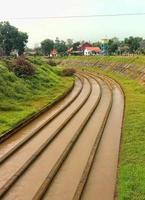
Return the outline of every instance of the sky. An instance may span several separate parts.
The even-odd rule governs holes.
[[[29,36],[28,47],[34,47],[39,45],[41,41],[47,38],[54,39],[58,37],[63,40],[66,40],[67,38],[71,38],[75,41],[82,40],[94,42],[100,40],[105,37],[109,38],[116,37],[122,39],[131,35],[134,36],[139,36],[145,38],[145,15],[139,16],[130,16],[108,17],[104,17],[63,19],[23,19],[19,20],[13,18],[25,18],[57,16],[91,15],[105,14],[128,13],[145,13],[145,0],[20,0],[2,0],[0,3],[0,21],[8,19],[12,26],[16,26],[20,31],[27,32]]]

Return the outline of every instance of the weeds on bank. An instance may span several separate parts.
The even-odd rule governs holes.
[[[73,77],[62,77],[60,74],[60,69],[56,67],[54,68],[49,66],[47,62],[43,58],[37,57],[28,58],[29,62],[35,67],[35,73],[30,76],[24,76],[18,77],[14,72],[9,69],[8,62],[4,60],[0,60],[0,134],[9,129],[13,127],[20,121],[26,117],[33,114],[43,107],[51,103],[61,95],[69,88],[70,88],[73,82]]]

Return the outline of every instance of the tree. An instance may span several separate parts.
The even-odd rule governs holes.
[[[56,49],[59,54],[64,54],[66,52],[67,48],[65,41],[61,40],[61,42],[58,37],[57,37],[54,44],[54,48]]]
[[[143,39],[140,37],[134,37],[130,36],[129,38],[125,38],[124,43],[126,45],[129,47],[129,52],[131,53],[135,53],[140,47],[140,43]]]
[[[41,42],[41,48],[44,55],[50,55],[50,54],[54,47],[54,43],[53,40],[47,39],[45,39],[45,40]]]
[[[9,22],[0,22],[0,46],[3,51],[5,55],[9,56],[10,54],[13,50],[17,50],[20,56],[24,51],[24,49],[26,45],[28,39],[28,35],[26,33],[20,32],[19,32],[17,28],[13,26],[11,26]]]
[[[115,38],[110,39],[108,43],[109,49],[108,48],[109,54],[112,54],[117,53],[119,46],[120,43],[118,38],[115,37]]]
[[[17,37],[18,29],[13,26],[10,25],[9,22],[0,22],[0,30],[1,42],[1,46],[4,52],[8,57],[13,49],[14,45],[14,38],[16,38]]]
[[[36,53],[36,55],[42,55],[42,51],[41,47],[35,47],[34,50]]]
[[[80,42],[75,42],[73,45],[73,50],[76,51],[77,51],[77,49],[80,44]]]
[[[15,44],[14,49],[16,49],[17,50],[19,55],[22,55],[24,52],[26,44],[28,41],[28,37],[27,33],[19,32],[17,34],[17,38],[16,36],[15,41],[14,46]]]
[[[69,38],[68,40],[67,38],[67,43],[66,43],[68,48],[71,48],[73,45],[73,40]]]
[[[145,40],[142,40],[140,43],[140,52],[145,55]]]

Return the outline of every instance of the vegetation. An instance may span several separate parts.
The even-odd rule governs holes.
[[[145,56],[133,55],[135,56],[78,56],[64,57],[63,59],[59,59],[64,61],[66,62],[68,61],[70,65],[70,63],[74,63],[78,65],[80,61],[81,66],[83,61],[84,66],[85,64],[89,66],[92,64],[92,66],[97,65],[98,60],[100,62],[108,63],[109,64],[113,63],[128,64],[130,63],[135,64],[139,66],[141,66],[139,65],[145,66]]]
[[[34,74],[35,70],[34,66],[28,61],[23,57],[17,57],[19,58],[15,59],[11,62],[9,62],[9,66],[8,66],[10,70],[14,72],[16,76],[20,77],[31,76]]]
[[[106,38],[106,42],[105,46],[106,50],[109,55],[120,55],[139,54],[144,54],[145,50],[145,41],[143,38],[139,37],[134,37],[130,36],[130,37],[123,39],[125,40],[120,40],[117,38],[116,37],[108,39],[108,41]],[[81,41],[73,42],[73,40],[71,39],[67,39],[67,41],[60,40],[58,37],[55,40],[55,41],[48,39],[45,40],[41,43],[41,47],[36,48],[35,51],[35,52],[39,53],[39,55],[43,54],[44,55],[49,55],[50,53],[53,48],[56,49],[57,53],[62,56],[67,55],[68,55],[68,51],[71,47],[72,49],[71,55],[83,55],[83,52],[80,52],[79,48],[80,46],[81,45],[85,43],[85,41]],[[92,46],[101,48],[103,54],[103,48],[104,48],[100,40],[96,42],[90,43]],[[46,48],[45,50],[43,49]]]
[[[109,39],[108,44],[109,55],[116,54],[122,54],[126,53],[125,54],[129,53],[131,54],[138,53],[142,53],[142,49],[144,49],[143,45],[142,45],[144,41],[143,38],[138,37],[134,37],[130,36],[129,38],[126,38],[122,41],[121,41],[117,38],[115,38]]]
[[[16,27],[10,25],[9,22],[0,22],[0,54],[3,55],[9,56],[12,52],[16,50],[20,56],[21,55],[22,55],[24,51],[28,38],[28,37],[27,33],[20,32]]]
[[[57,37],[56,37],[55,41],[51,40],[52,39],[47,39],[41,42],[41,47],[36,49],[35,50],[41,54],[41,51],[43,55],[47,55],[49,56],[52,50],[55,49],[56,49],[57,53],[62,56],[66,54],[68,47],[69,46],[72,44],[72,40],[70,39],[66,40],[68,41],[66,42],[62,40],[58,40],[60,39]]]
[[[118,200],[144,200],[145,194],[145,167],[144,163],[145,153],[145,125],[144,127],[145,119],[145,88],[139,85],[136,81],[120,75],[116,73],[112,73],[111,71],[104,71],[100,69],[96,68],[91,69],[85,68],[85,70],[91,70],[97,72],[102,73],[114,79],[120,83],[124,90],[126,98],[126,104],[125,117],[123,131],[123,135],[121,145],[121,150],[119,167],[118,188]]]
[[[145,85],[145,57],[143,56],[93,56],[95,57],[89,56],[70,56],[72,57],[67,57],[64,59],[58,59],[56,60],[61,60],[61,65],[67,67],[73,67],[78,66],[76,67],[81,67],[82,65],[88,67],[99,67],[105,69],[110,69],[113,71],[115,71],[124,74],[125,76],[129,76],[130,78],[137,79],[141,84]]]
[[[73,68],[65,68],[62,72],[63,75],[66,76],[71,76],[75,74],[76,72],[77,71]]]
[[[64,77],[60,76],[60,70],[58,67],[54,67],[48,66],[47,60],[39,57],[28,57],[27,59],[32,66],[33,64],[35,68],[35,72],[33,75],[20,77],[16,76],[14,72],[9,70],[8,62],[12,60],[1,59],[0,62],[0,120],[0,134],[8,130],[13,127],[19,122],[25,118],[37,112],[43,107],[51,103],[64,93],[65,93],[68,88],[70,88],[73,82],[73,77]]]
[[[67,50],[67,46],[65,41],[61,40],[59,40],[58,36],[55,41],[54,47],[60,55],[64,55]],[[70,39],[69,42],[71,42]]]
[[[8,56],[16,51],[18,55],[22,55],[24,52],[26,45],[28,41],[28,37],[27,33],[20,32],[17,28],[13,26],[8,22],[0,22],[0,55],[4,55]],[[133,37],[131,36],[121,41],[117,38],[116,37],[112,38],[110,38],[106,44],[107,52],[111,55],[133,54],[144,54],[145,52],[145,41],[143,38],[139,37]],[[41,42],[41,46],[39,47],[34,48],[34,51],[30,49],[27,49],[28,52],[32,51],[33,52],[35,51],[37,55],[46,55],[50,56],[51,50],[55,49],[59,55],[64,56],[64,55],[68,55],[68,51],[67,50],[71,48],[74,52],[75,55],[79,50],[79,46],[85,43],[85,41],[79,41],[75,42],[74,43],[72,39],[67,39],[67,41],[61,40],[57,37],[56,37],[55,41],[54,41],[50,39],[46,39]],[[96,41],[91,44],[93,46],[97,46],[101,48],[102,48],[102,54],[103,52],[103,47],[101,42],[100,41]],[[80,55],[84,53],[78,52],[79,56]]]
[[[120,83],[125,93],[126,99],[125,119],[124,120],[123,134],[121,144],[121,150],[119,167],[118,184],[117,188],[118,192],[118,200],[145,200],[145,168],[144,162],[145,154],[145,125],[144,127],[145,121],[145,88],[139,84],[136,80],[133,80],[118,73],[114,72],[108,68],[105,70],[103,70],[99,67],[92,67],[92,63],[96,63],[97,59],[102,59],[97,57],[75,57],[69,60],[71,62],[67,62],[67,66],[72,67],[70,66],[75,66],[80,68],[84,70],[90,71],[94,73],[100,73],[109,76]],[[105,60],[109,62],[120,62],[127,63],[132,61],[134,59],[131,57],[104,57]],[[145,64],[145,57],[140,57],[133,62],[138,65]],[[63,61],[64,63],[69,59]]]
[[[52,66],[57,66],[57,62],[56,64],[55,60],[49,59],[48,62],[49,65]]]
[[[42,52],[44,55],[50,55],[50,53],[53,49],[54,48],[54,44],[53,40],[47,39],[45,39],[45,40],[41,42],[41,46]]]

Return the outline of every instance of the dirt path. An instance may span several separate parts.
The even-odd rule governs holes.
[[[72,92],[56,106],[32,122],[6,141],[1,144],[0,149],[0,199],[12,200],[19,199],[19,200],[44,199],[60,200],[83,199],[96,200],[94,199],[105,200],[113,200],[114,190],[116,182],[117,165],[121,131],[124,104],[122,92],[117,84],[107,78],[96,77],[89,74],[80,74],[76,80],[75,86]]]

